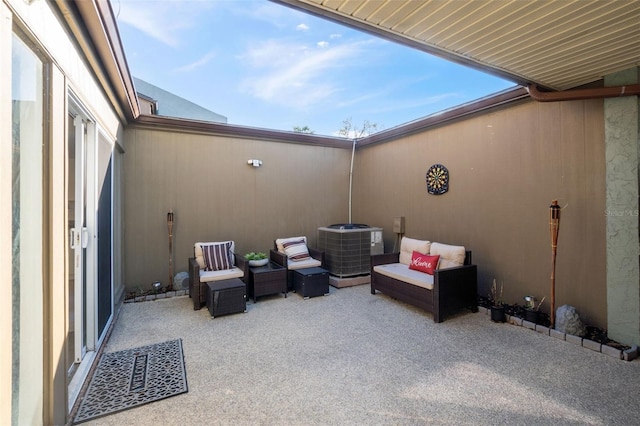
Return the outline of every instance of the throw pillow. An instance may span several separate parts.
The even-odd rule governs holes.
[[[230,250],[231,246],[231,242],[227,242],[223,243],[220,243],[201,246],[205,263],[205,271],[213,271],[230,269],[233,267],[233,263]]]
[[[440,257],[439,255],[425,255],[414,250],[411,261],[408,268],[426,273],[430,275],[434,275],[434,272],[437,268]]]
[[[309,252],[307,247],[303,239],[298,240],[292,240],[284,242],[283,245],[284,251],[288,258],[293,261],[297,261],[306,260],[310,258]]]

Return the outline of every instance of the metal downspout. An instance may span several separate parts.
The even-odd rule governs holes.
[[[606,98],[628,96],[635,96],[640,95],[640,84],[587,89],[583,89],[555,92],[540,92],[536,84],[528,84],[527,89],[532,99],[541,102],[550,102]]]

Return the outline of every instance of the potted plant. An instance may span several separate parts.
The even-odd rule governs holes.
[[[492,285],[491,290],[489,295],[491,303],[490,310],[491,320],[495,322],[505,322],[505,311],[502,299],[503,288],[503,284],[500,285],[499,291],[496,280],[494,278]]]
[[[252,267],[263,266],[267,264],[269,260],[267,257],[266,253],[262,252],[251,252],[244,255],[245,259],[248,260],[250,266]]]
[[[525,307],[524,311],[525,315],[525,320],[532,322],[537,324],[540,319],[540,308],[545,299],[545,297],[542,298],[539,303],[536,303],[536,297],[531,296],[524,297],[525,302]]]

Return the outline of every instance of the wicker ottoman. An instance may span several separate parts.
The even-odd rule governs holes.
[[[312,267],[314,268],[309,268],[294,270],[294,291],[306,298],[325,295],[329,295],[329,271],[319,267]]]
[[[235,313],[246,312],[246,287],[244,282],[237,278],[233,279],[209,282],[207,283],[206,298],[206,305],[212,317]]]

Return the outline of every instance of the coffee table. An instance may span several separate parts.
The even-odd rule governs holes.
[[[256,303],[256,298],[261,296],[280,293],[284,293],[284,297],[287,298],[287,270],[283,267],[270,261],[267,265],[258,267],[251,267],[249,274],[249,284],[248,289],[249,297],[252,298],[254,303]]]

